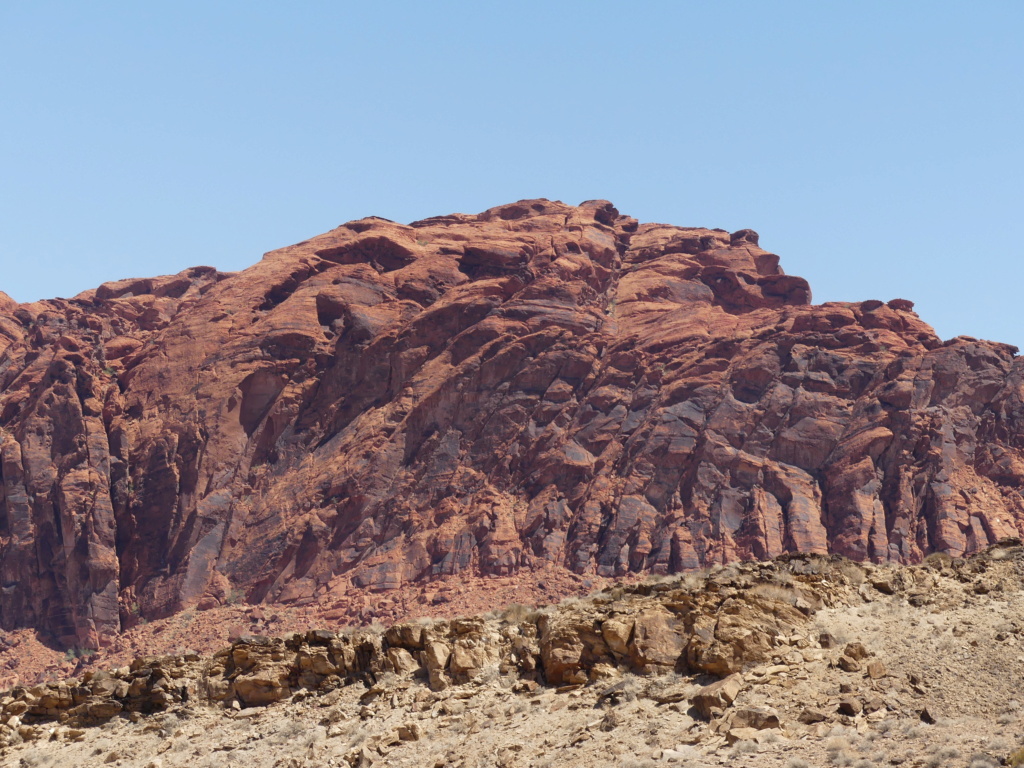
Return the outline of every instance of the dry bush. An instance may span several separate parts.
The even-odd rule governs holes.
[[[933,552],[924,558],[923,564],[928,567],[934,570],[942,570],[952,564],[953,558],[948,554],[944,552]]]
[[[1010,744],[1004,738],[996,737],[989,740],[988,746],[990,751],[997,754],[1006,753],[1010,748]]]
[[[841,751],[849,749],[851,747],[850,743],[844,735],[831,735],[825,743],[825,750],[830,753],[837,753]]]
[[[737,756],[748,754],[752,754],[758,752],[758,746],[756,742],[749,740],[741,740],[736,742],[733,746],[732,755]]]
[[[772,580],[777,584],[784,586],[792,586],[796,583],[796,579],[790,571],[780,570],[773,575]]]
[[[859,586],[866,580],[865,572],[862,566],[852,561],[845,559],[839,562],[838,567],[840,573],[852,586]]]
[[[501,619],[507,623],[514,624],[518,624],[523,623],[534,610],[532,607],[518,603],[514,603],[507,606],[501,613]]]
[[[885,735],[890,733],[897,725],[897,721],[892,718],[888,718],[877,723],[875,727],[880,734]]]
[[[799,594],[793,588],[782,586],[775,584],[758,584],[750,589],[751,593],[762,597],[791,605],[795,605],[799,598]]]

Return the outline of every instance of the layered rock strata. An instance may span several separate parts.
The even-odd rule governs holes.
[[[199,266],[175,276],[108,283],[76,297],[20,305],[0,296],[0,624],[39,627],[69,644],[96,648],[135,615],[153,618],[235,599],[308,603],[340,589],[394,590],[459,573],[506,575],[545,567],[615,577],[642,571],[667,573],[735,560],[771,558],[785,552],[838,553],[858,560],[916,562],[929,552],[970,553],[1019,532],[1024,518],[1024,367],[1010,346],[962,337],[943,343],[904,300],[812,305],[806,281],[782,273],[776,256],[759,248],[757,234],[640,223],[600,200],[576,207],[536,200],[400,225],[376,217],[354,221],[308,241],[269,253],[257,265],[234,275]]]
[[[15,727],[56,721],[71,725],[96,724],[119,714],[159,712],[182,704],[236,704],[236,709],[263,706],[309,692],[324,694],[352,684],[363,685],[365,701],[375,700],[395,677],[416,679],[435,691],[508,677],[520,691],[534,691],[539,686],[577,686],[614,680],[624,672],[647,675],[674,673],[722,675],[728,683],[709,686],[696,703],[709,711],[717,701],[719,710],[735,699],[728,686],[743,678],[735,673],[788,651],[789,639],[813,629],[808,619],[819,607],[846,601],[863,579],[862,571],[841,560],[813,556],[791,562],[757,564],[697,578],[613,588],[582,602],[576,600],[534,611],[518,605],[492,616],[404,623],[383,630],[370,628],[341,633],[317,629],[287,637],[245,636],[207,659],[188,651],[176,656],[140,658],[122,669],[91,671],[77,679],[14,689],[0,698],[0,721]]]
[[[695,744],[725,734],[730,742],[749,737],[748,730],[784,729],[790,737],[826,734],[835,723],[866,725],[890,716],[930,719],[937,713],[990,714],[1006,704],[995,691],[1013,688],[1014,673],[1021,663],[1013,649],[1024,627],[992,611],[995,602],[1019,608],[1024,552],[1017,539],[966,561],[933,557],[920,567],[858,565],[837,556],[787,555],[774,562],[735,564],[706,573],[656,579],[533,610],[518,605],[489,615],[342,631],[313,630],[283,638],[246,636],[207,658],[188,651],[171,656],[138,658],[127,668],[91,671],[78,678],[0,693],[0,748],[40,739],[77,741],[85,728],[123,717],[138,722],[152,713],[177,712],[182,718],[199,716],[204,708],[216,707],[251,718],[259,708],[287,700],[289,708],[312,696],[322,708],[349,703],[326,721],[384,719],[405,706],[412,720],[401,740],[417,740],[440,710],[489,692],[545,700],[546,694],[578,691],[607,718],[591,723],[605,732],[625,723],[613,710],[639,694],[681,714]],[[949,645],[953,637],[965,649],[982,643],[993,668],[981,676],[967,664],[950,667],[925,646],[908,653],[906,635],[923,620],[937,630],[917,646]],[[867,623],[880,625],[869,647],[859,640],[838,640],[830,631],[852,633],[868,611]],[[965,708],[960,686],[969,679],[989,692]]]

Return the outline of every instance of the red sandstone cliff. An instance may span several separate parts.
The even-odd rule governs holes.
[[[19,305],[0,293],[0,624],[37,627],[75,644],[95,646],[117,630],[129,611],[157,618],[198,602],[224,600],[232,589],[255,601],[309,601],[340,580],[374,591],[458,573],[508,574],[544,563],[610,577],[643,570],[674,571],[727,560],[771,557],[785,551],[837,552],[857,559],[915,561],[934,549],[960,555],[1024,530],[1024,366],[1010,346],[960,337],[943,344],[905,301],[812,305],[806,281],[785,275],[752,233],[640,224],[601,200],[576,207],[540,200],[402,225],[370,217],[273,253],[240,274],[195,268],[174,276],[112,282],[76,297]]]

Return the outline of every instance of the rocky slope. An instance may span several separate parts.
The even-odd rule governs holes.
[[[1010,346],[964,338],[941,342],[905,301],[812,305],[806,281],[785,275],[754,234],[637,223],[601,200],[576,207],[537,200],[402,225],[370,217],[276,252],[238,275],[197,267],[175,276],[108,283],[77,297],[22,305],[0,298],[0,625],[37,627],[67,644],[98,648],[131,623],[238,600],[346,606],[370,592],[434,599],[423,585],[444,577],[521,577],[532,590],[544,570],[604,579],[637,572],[662,573],[789,552],[839,553],[857,560],[917,562],[928,552],[971,553],[1020,530],[1024,516],[1024,367]]]
[[[1017,682],[1024,671],[1024,551],[1018,539],[964,561],[933,555],[921,567],[859,565],[835,556],[798,555],[771,562],[714,567],[710,572],[657,578],[534,610],[519,606],[485,616],[411,622],[380,629],[306,632],[285,638],[245,637],[205,659],[188,650],[171,657],[137,659],[129,666],[0,694],[0,757],[5,765],[216,766],[401,766],[535,768],[584,766],[723,765],[807,767],[811,765],[993,768],[1021,748],[1024,726]]]

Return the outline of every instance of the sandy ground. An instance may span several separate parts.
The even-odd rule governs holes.
[[[102,726],[76,728],[50,723],[40,738],[7,748],[0,763],[5,766],[133,766],[153,768],[224,766],[415,766],[465,768],[644,767],[660,765],[810,768],[820,766],[935,768],[946,766],[981,768],[1002,764],[1024,744],[1024,597],[1018,564],[994,562],[967,577],[939,567],[917,571],[927,575],[917,590],[899,589],[894,595],[865,582],[840,604],[820,608],[802,635],[785,639],[772,661],[743,671],[744,688],[730,708],[767,710],[778,715],[779,726],[731,733],[718,721],[701,720],[689,700],[710,678],[679,675],[643,677],[621,672],[613,679],[573,688],[524,690],[510,675],[433,692],[422,680],[389,676],[370,691],[357,683],[323,695],[301,691],[290,700],[254,709],[194,704],[147,716],[118,716]],[[858,670],[848,671],[836,662],[850,643],[861,643],[867,654]],[[843,701],[852,697],[865,707],[843,715]],[[825,716],[822,722],[802,722],[810,708]],[[670,691],[680,691],[674,702],[664,703]]]

